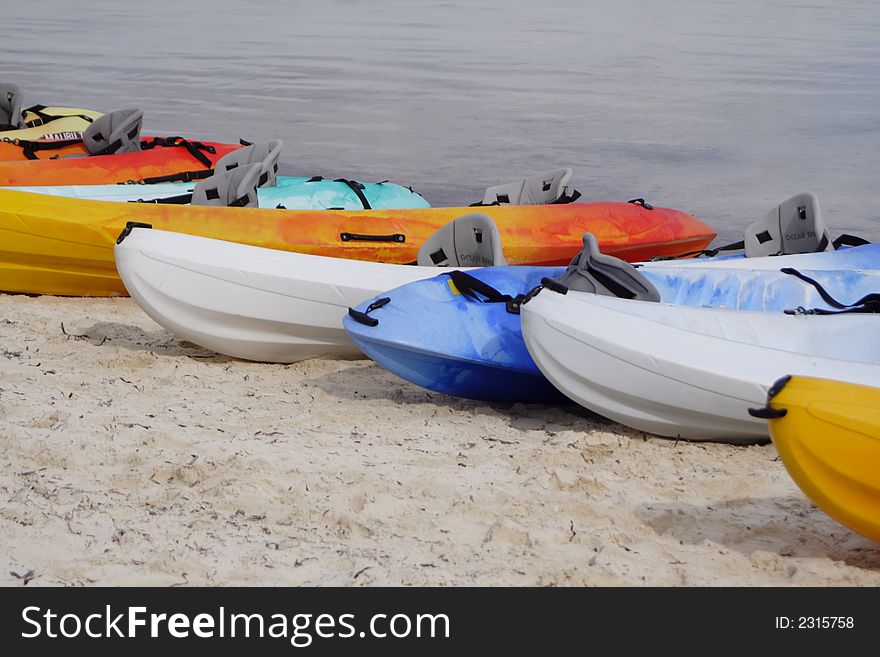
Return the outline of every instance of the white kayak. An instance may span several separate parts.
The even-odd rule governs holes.
[[[153,320],[181,337],[223,354],[256,361],[287,363],[318,356],[364,357],[344,330],[342,320],[349,309],[382,292],[413,281],[438,275],[435,267],[398,265],[307,255],[146,228],[133,228],[115,247],[116,267],[130,295]]]
[[[748,408],[765,405],[769,385],[786,374],[797,374],[880,387],[880,314],[803,315],[684,306],[622,299],[572,291],[564,295],[545,288],[521,307],[522,330],[528,350],[543,374],[568,397],[594,412],[634,428],[667,437],[745,442],[769,439],[766,421],[749,416]]]

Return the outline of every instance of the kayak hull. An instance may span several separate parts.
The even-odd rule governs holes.
[[[670,304],[642,302],[571,292],[564,296],[545,289],[522,307],[522,329],[527,348],[544,375],[570,398],[593,411],[633,428],[666,437],[735,442],[765,441],[769,438],[766,423],[750,416],[747,409],[763,404],[769,383],[788,373],[827,377],[871,385],[880,385],[880,348],[875,337],[880,328],[880,315],[806,316],[767,312],[676,306]]]
[[[767,419],[771,437],[787,471],[803,492],[827,514],[848,528],[870,539],[880,542],[880,478],[876,475],[880,469],[880,388],[856,385],[837,381],[795,376],[789,379],[770,401],[769,406],[775,410],[785,410],[785,416]]]
[[[288,363],[319,356],[358,358],[363,356],[344,331],[342,321],[349,308],[380,292],[411,281],[436,275],[437,268],[377,263],[298,254],[159,230],[135,228],[114,248],[118,270],[134,301],[156,322],[181,337],[222,354],[255,361]]]
[[[460,397],[492,402],[563,403],[568,401],[540,372],[523,344],[519,315],[508,311],[505,303],[476,300],[458,288],[449,274],[442,273],[429,279],[413,282],[380,294],[357,307],[357,311],[366,312],[371,305],[377,306],[367,314],[371,321],[365,322],[350,316],[345,317],[344,326],[354,341],[366,355],[385,369],[405,380],[433,391]],[[510,267],[494,267],[469,271],[470,275],[502,294],[514,297],[540,284],[542,277],[558,276],[562,268]]]

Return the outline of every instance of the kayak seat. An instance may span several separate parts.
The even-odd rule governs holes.
[[[278,162],[283,143],[280,139],[249,144],[233,151],[218,160],[214,168],[218,171],[230,171],[238,167],[256,163],[261,164],[261,173],[258,187],[272,187],[277,185]]]
[[[474,205],[523,205],[565,203],[570,202],[579,197],[580,193],[570,187],[570,182],[573,174],[571,168],[562,168],[536,174],[514,182],[488,187],[481,203]]]
[[[0,82],[0,130],[13,130],[21,128],[23,123],[21,114],[22,94],[20,89],[17,85],[10,83],[4,83]]]
[[[632,265],[615,257],[601,253],[595,236],[588,232],[583,235],[583,248],[572,260],[564,274],[552,280],[570,290],[644,301],[661,301],[660,294],[656,287]]]
[[[828,230],[825,226],[818,200],[813,192],[803,192],[789,198],[774,208],[763,217],[748,226],[745,231],[744,246],[747,257],[818,252],[834,249]]]
[[[123,109],[104,114],[92,122],[83,133],[82,140],[90,155],[103,155],[121,153],[141,151],[140,134],[143,118],[143,111],[136,109]]]
[[[259,207],[258,199],[257,186],[261,173],[261,166],[258,162],[233,168],[228,171],[220,171],[196,183],[193,189],[191,201],[191,205],[214,206],[251,207]]]
[[[417,255],[417,264],[421,266],[453,267],[470,266],[478,267],[487,266],[502,266],[506,264],[502,249],[499,231],[493,220],[487,215],[480,213],[471,213],[457,218],[442,227],[431,236],[420,248]]]

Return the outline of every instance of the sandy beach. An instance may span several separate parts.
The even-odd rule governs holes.
[[[312,360],[291,365],[255,364],[221,356],[179,339],[153,322],[129,299],[77,299],[0,295],[0,528],[3,560],[0,585],[271,585],[854,586],[880,586],[880,548],[846,529],[817,509],[790,480],[771,445],[745,447],[671,441],[632,431],[573,407],[487,405],[428,392],[393,377],[368,361]]]

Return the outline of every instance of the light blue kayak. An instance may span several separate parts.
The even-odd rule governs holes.
[[[278,177],[276,186],[258,188],[259,206],[273,208],[280,206],[289,209],[313,209],[318,210],[335,209],[360,210],[368,206],[377,209],[406,208],[426,208],[431,206],[420,194],[393,182],[363,183],[355,181],[329,180],[318,177],[311,178],[297,177]],[[16,190],[57,196],[119,202],[147,201],[173,197],[191,193],[195,182],[164,182],[151,184],[123,184],[11,187]]]
[[[880,244],[868,244],[852,247],[843,247],[833,251],[750,258],[746,258],[742,253],[674,260],[653,261],[642,265],[646,268],[699,268],[707,266],[751,270],[759,269],[763,270],[772,269],[777,270],[783,267],[792,267],[806,270],[831,269],[854,270],[869,270],[880,269]]]
[[[490,301],[487,295],[472,287],[470,293],[452,281],[450,272],[434,278],[413,282],[362,303],[343,323],[354,342],[369,357],[394,374],[426,388],[449,395],[499,402],[556,402],[561,397],[539,371],[523,343],[519,317],[505,301]],[[661,302],[683,305],[780,312],[787,309],[808,308],[833,309],[812,285],[777,270],[727,269],[718,264],[710,267],[643,267],[638,270],[659,290]],[[880,292],[880,250],[873,248],[874,257],[857,260],[861,266],[869,265],[876,271],[820,270],[798,270],[819,282],[834,299],[850,304],[866,294]],[[495,267],[468,271],[469,275],[511,299],[526,294],[545,278],[560,276],[565,268]],[[846,256],[865,255],[865,246],[847,250]],[[775,257],[781,268],[799,256]],[[363,313],[374,304],[365,321],[357,312]],[[390,299],[382,305],[375,303],[381,298]],[[821,255],[834,258],[838,251]]]

